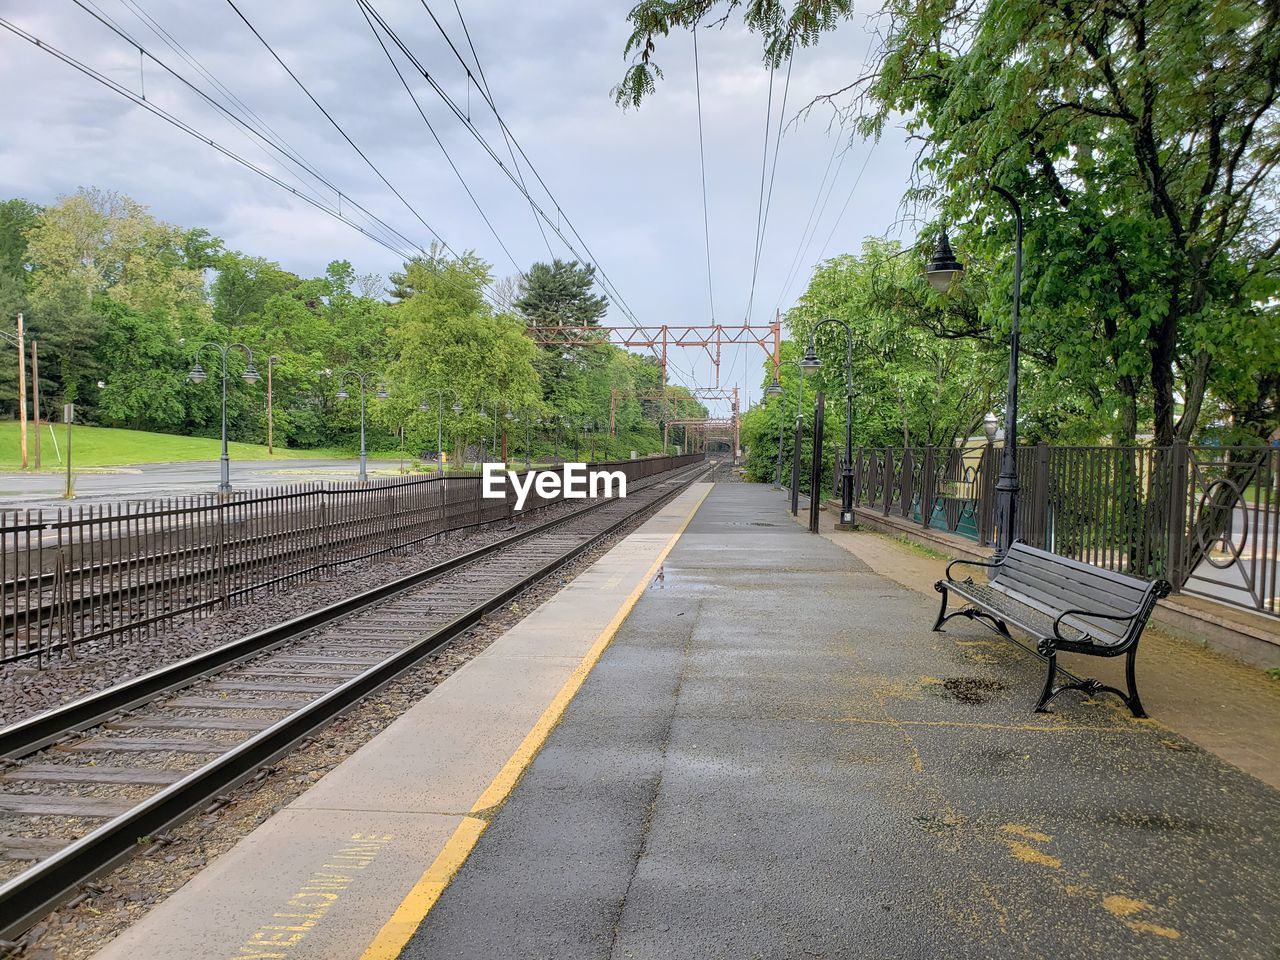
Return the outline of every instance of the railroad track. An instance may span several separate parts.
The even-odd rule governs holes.
[[[127,858],[143,837],[154,837],[254,775],[318,729],[525,590],[641,514],[670,499],[708,472],[708,464],[697,464],[632,487],[626,499],[602,501],[283,624],[261,631],[0,730],[0,756],[9,764],[0,770],[0,868],[8,859],[10,878],[0,885],[0,939],[12,940],[92,878]]]

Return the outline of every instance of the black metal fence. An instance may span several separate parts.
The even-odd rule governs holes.
[[[514,512],[515,494],[508,484],[505,498],[484,498],[480,474],[462,474],[354,483],[293,485],[259,490],[226,498],[208,495],[65,508],[0,512],[0,580],[4,593],[0,662],[60,655],[73,656],[79,644],[152,635],[184,616],[196,617],[302,581],[325,576],[345,565],[411,549],[444,534],[508,519]],[[622,471],[629,484],[701,460],[700,454],[592,464],[595,469]],[[538,495],[536,485],[530,487],[522,513],[537,511],[563,498]]]
[[[1015,537],[1038,547],[1113,570],[1168,579],[1179,590],[1280,617],[1280,450],[1275,447],[1212,447],[1177,443],[1168,447],[1052,447],[1043,444],[1018,449],[1019,498]],[[996,540],[995,486],[1001,450],[990,443],[945,449],[932,447],[864,448],[853,453],[854,501],[859,506],[966,537],[986,547]]]

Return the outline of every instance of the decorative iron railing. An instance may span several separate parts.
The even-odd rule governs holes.
[[[1176,589],[1280,617],[1280,449],[1273,446],[1214,447],[1177,443],[1168,447],[1052,447],[1043,444],[1018,449],[1017,470],[1020,487],[1014,537],[1045,549],[1109,569],[1168,579]],[[972,444],[948,449],[931,447],[861,448],[852,455],[854,505],[968,538],[985,547],[996,542],[996,482],[1002,450],[993,444]],[[841,472],[837,468],[834,481],[838,492]]]
[[[0,630],[0,662],[32,658],[40,662],[51,653],[75,657],[77,648],[94,641],[111,644],[164,631],[183,616],[196,617],[327,574],[348,564],[407,550],[445,534],[510,518],[515,496],[509,486],[506,499],[483,498],[481,475],[459,474],[408,479],[380,479],[368,483],[304,484],[257,490],[224,498],[208,495],[42,510],[0,511],[0,587],[4,590]],[[630,483],[701,460],[697,454],[599,463],[596,468],[621,471]],[[541,497],[533,486],[522,512],[537,511],[561,499]]]

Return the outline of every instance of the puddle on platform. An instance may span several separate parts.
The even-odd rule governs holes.
[[[964,703],[975,704],[987,703],[991,694],[1005,689],[1005,685],[997,681],[983,678],[969,677],[954,677],[944,679],[942,683],[943,688],[957,700]]]
[[[673,571],[667,572],[664,564],[658,571],[649,585],[648,590],[666,590],[669,586],[685,592],[708,592],[715,589],[715,585],[703,579],[683,576]]]

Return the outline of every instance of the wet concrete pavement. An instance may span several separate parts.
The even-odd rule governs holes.
[[[966,957],[1152,957],[1274,958],[1280,955],[1280,794],[1153,721],[1134,721],[1115,700],[1062,695],[1052,716],[1029,713],[1042,676],[1039,663],[974,624],[949,624],[946,634],[930,632],[936,606],[788,518],[783,500],[765,486],[717,485],[516,789],[402,954],[405,958]]]

